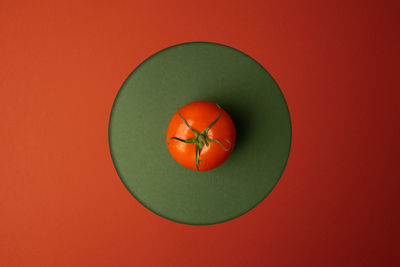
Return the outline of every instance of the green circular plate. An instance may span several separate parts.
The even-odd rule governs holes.
[[[265,69],[253,59],[238,50],[219,44],[203,42],[194,42],[173,46],[163,50],[150,57],[135,69],[124,83],[115,100],[110,118],[109,133],[109,141],[112,158],[117,171],[122,181],[131,194],[148,209],[163,217],[181,223],[199,225],[220,223],[237,217],[252,209],[268,195],[277,183],[285,167],[289,154],[291,142],[291,124],[288,108],[283,95],[277,84]],[[171,117],[181,107],[196,100],[205,100],[220,104],[231,116],[237,129],[237,139],[235,148],[226,162],[214,170],[203,172],[196,172],[183,167],[176,162],[169,153],[166,143],[166,133]]]

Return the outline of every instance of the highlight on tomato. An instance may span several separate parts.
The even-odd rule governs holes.
[[[168,127],[166,138],[169,151],[173,158],[183,166],[196,171],[207,171],[215,168],[222,164],[229,156],[234,148],[236,136],[236,132],[234,124],[227,112],[218,105],[208,101],[197,101],[188,104],[179,109],[173,116]]]

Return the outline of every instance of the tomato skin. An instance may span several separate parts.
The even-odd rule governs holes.
[[[222,148],[220,144],[213,142],[209,142],[209,148],[205,144],[199,156],[199,171],[207,171],[215,168],[222,164],[229,156],[233,150],[236,138],[236,131],[232,120],[227,112],[214,103],[206,101],[197,101],[188,104],[179,109],[173,116],[168,127],[166,138],[169,151],[174,159],[183,166],[196,171],[197,169],[195,157],[196,151],[194,143],[185,143],[174,139],[170,140],[171,137],[177,137],[181,139],[186,139],[196,136],[188,127],[179,115],[178,112],[183,116],[192,128],[200,132],[202,131],[221,114],[220,118],[217,121],[208,131],[207,137],[220,141],[227,151]]]

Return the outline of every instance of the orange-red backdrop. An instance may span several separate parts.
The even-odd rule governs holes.
[[[78,1],[2,1],[0,5],[0,129],[1,144],[0,191],[0,266],[292,266],[386,266],[398,264],[399,238],[399,206],[398,144],[399,56],[398,19],[399,5],[388,1]],[[159,217],[141,206],[127,191],[119,179],[111,161],[107,140],[108,119],[114,98],[123,81],[140,62],[165,47],[188,41],[212,41],[232,46],[252,56],[270,72],[280,85],[289,105],[293,127],[292,150],[286,170],[274,191],[256,208],[235,220],[217,225],[200,227],[178,224]]]

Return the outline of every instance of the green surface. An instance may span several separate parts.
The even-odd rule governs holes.
[[[269,194],[278,181],[284,169],[289,153],[291,141],[291,126],[289,112],[283,96],[277,84],[264,68],[248,56],[237,50],[220,44],[195,42],[178,45],[161,51],[152,56],[135,69],[125,82],[117,95],[111,114],[109,133],[111,154],[117,171],[122,181],[134,197],[149,209],[161,216],[177,222],[189,224],[212,224],[222,222],[240,216],[254,207]],[[180,166],[170,155],[166,145],[166,131],[171,118],[180,107],[197,100],[206,100],[220,104],[231,116],[237,129],[237,139],[235,149],[226,162],[216,169],[206,172],[196,172]]]

